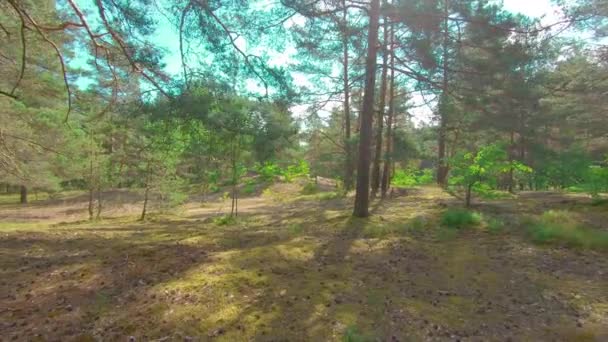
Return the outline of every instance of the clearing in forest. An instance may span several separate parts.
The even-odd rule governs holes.
[[[336,198],[325,191],[314,195],[289,196],[295,185],[275,184],[262,195],[242,200],[240,217],[234,221],[217,218],[220,201],[205,205],[187,203],[179,215],[156,216],[143,223],[131,216],[94,222],[54,223],[28,216],[28,208],[3,207],[0,235],[0,317],[3,340],[134,340],[301,341],[506,341],[541,340],[600,341],[608,339],[608,260],[603,244],[586,248],[559,244],[540,245],[532,243],[525,227],[546,211],[561,212],[585,223],[599,234],[606,233],[608,214],[604,206],[592,206],[584,199],[552,193],[521,194],[516,198],[477,204],[473,221],[456,228],[447,226],[446,212],[459,205],[455,199],[434,186],[414,189],[388,199],[372,202],[370,219],[358,219],[351,217],[352,197]]]

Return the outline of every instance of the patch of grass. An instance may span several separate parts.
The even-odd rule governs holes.
[[[234,225],[237,221],[236,217],[228,215],[224,215],[226,216],[221,216],[214,218],[213,222],[217,225],[220,226]]]
[[[359,332],[355,326],[351,326],[347,327],[344,333],[342,340],[344,342],[364,342],[373,341],[374,339],[369,336],[364,335]]]
[[[441,225],[445,227],[459,229],[467,228],[479,225],[482,221],[482,217],[480,213],[475,212],[464,209],[456,208],[452,208],[447,210],[442,214],[441,219]]]
[[[318,185],[313,182],[307,182],[303,187],[301,191],[301,194],[305,195],[309,195],[314,194],[319,192],[319,188]]]
[[[242,190],[243,194],[249,195],[255,193],[256,191],[256,184],[245,184],[245,185]]]
[[[527,231],[528,235],[533,242],[540,244],[555,244],[587,249],[608,250],[608,233],[583,227],[578,222],[571,212],[560,210],[551,210],[544,213],[538,218],[530,222]]]
[[[303,228],[301,224],[290,224],[288,227],[288,231],[290,235],[294,236],[298,236],[302,234],[304,229]]]
[[[486,219],[486,229],[491,233],[499,233],[503,231],[505,226],[505,225],[504,221],[498,218],[493,217],[489,217],[491,218]]]

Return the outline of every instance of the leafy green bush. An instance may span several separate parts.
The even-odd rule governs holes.
[[[275,163],[271,162],[267,162],[261,165],[259,165],[256,169],[256,170],[260,176],[264,181],[268,181],[270,182],[275,181],[278,177],[282,175],[282,171],[280,167]]]
[[[308,177],[310,173],[310,169],[308,164],[305,160],[301,160],[295,165],[289,165],[285,171],[283,173],[283,177],[284,175],[286,182],[290,182],[294,179],[300,177]]]
[[[420,170],[408,169],[402,170],[397,170],[393,178],[392,182],[395,186],[408,187],[419,185],[431,184],[434,180],[433,170],[429,169]]]
[[[570,213],[566,211],[561,211],[551,210],[544,213],[537,219],[530,222],[527,232],[533,242],[541,244],[559,244],[574,247],[603,250],[608,249],[608,233],[606,232],[586,228],[579,225],[575,217]]]
[[[479,225],[482,221],[482,217],[481,214],[467,210],[458,208],[452,208],[447,210],[442,214],[441,219],[441,225],[450,228],[461,229]]]

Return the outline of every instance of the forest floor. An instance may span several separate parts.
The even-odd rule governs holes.
[[[137,202],[108,209],[116,216],[96,222],[81,221],[86,217],[86,196],[75,195],[61,200],[46,200],[24,207],[0,204],[0,340],[26,341],[130,341],[608,341],[608,251],[533,244],[524,236],[526,217],[538,215],[549,209],[565,210],[595,229],[608,230],[608,207],[591,207],[586,198],[555,193],[523,193],[515,198],[480,202],[473,209],[506,222],[503,230],[492,232],[484,224],[472,229],[450,229],[440,226],[440,216],[447,208],[459,206],[460,202],[435,186],[402,191],[399,196],[373,202],[369,220],[351,217],[352,197],[339,198],[327,192],[301,196],[297,184],[275,184],[261,194],[241,200],[239,218],[234,222],[217,218],[230,204],[220,199],[204,205],[192,202],[183,206],[178,214],[153,216],[145,222],[136,221]]]

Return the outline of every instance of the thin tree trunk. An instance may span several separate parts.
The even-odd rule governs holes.
[[[388,23],[387,25],[388,18],[385,17],[383,26],[382,67],[381,84],[378,109],[376,122],[376,136],[374,160],[372,169],[371,192],[372,198],[376,197],[380,184],[380,171],[382,159],[382,146],[384,123],[385,106],[387,86],[388,56],[388,51],[387,47],[388,41]]]
[[[386,151],[385,160],[383,166],[383,171],[381,187],[381,194],[382,198],[385,198],[390,185],[390,168],[392,160],[392,144],[393,134],[392,130],[394,110],[395,77],[394,66],[394,51],[393,53],[394,45],[394,28],[391,24],[390,41],[390,63],[391,67],[389,91],[389,103],[387,123],[386,146]]]
[[[371,151],[370,146],[372,142],[372,125],[374,110],[374,101],[376,66],[376,62],[378,35],[379,9],[379,0],[372,0],[370,11],[366,65],[365,86],[365,91],[362,105],[361,116],[361,123],[357,177],[355,201],[353,215],[357,217],[365,217],[369,216],[369,182]]]
[[[28,202],[28,195],[27,188],[25,185],[21,185],[20,188],[20,203],[23,204],[27,204]]]
[[[98,183],[97,192],[97,205],[96,220],[99,220],[100,218],[102,207],[102,200],[101,185],[102,184]]]
[[[148,162],[146,169],[146,179],[145,184],[144,201],[141,215],[140,219],[142,222],[145,218],[147,210],[148,198],[149,198],[150,174],[150,165]]]
[[[507,188],[508,192],[513,193],[514,191],[514,170],[513,166],[510,166],[509,171]],[[514,132],[512,130],[510,133],[510,143],[508,153],[508,159],[510,164],[512,164],[514,158],[513,157],[514,144],[515,144],[514,136]]]
[[[466,194],[465,204],[467,208],[469,208],[471,204],[471,198],[472,188],[473,184],[469,184],[467,187]]]
[[[351,124],[350,101],[349,66],[348,36],[347,21],[347,12],[346,1],[343,0],[343,4],[344,8],[343,13],[343,30],[342,34],[343,54],[343,92],[344,100],[343,104],[344,108],[344,146],[345,150],[344,173],[344,188],[347,192],[353,188],[353,151],[351,139]]]
[[[438,138],[438,158],[437,183],[444,188],[447,186],[447,178],[449,170],[446,158],[447,111],[448,91],[448,54],[449,32],[449,15],[448,0],[444,0],[444,27],[442,48],[443,52],[443,73],[441,103],[439,107],[440,122]]]

